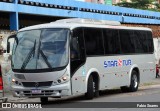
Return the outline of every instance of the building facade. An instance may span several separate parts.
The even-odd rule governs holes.
[[[89,2],[101,4],[105,4],[105,0],[86,0],[84,1]]]

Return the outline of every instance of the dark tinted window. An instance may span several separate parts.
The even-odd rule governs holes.
[[[137,36],[138,37],[140,42],[142,46],[143,52],[147,52],[148,48],[147,43],[147,33],[146,33],[143,31],[135,31],[135,36]]]
[[[104,38],[105,50],[105,54],[120,54],[120,47],[118,34],[118,30],[108,29],[104,29],[103,34]]]
[[[152,33],[151,32],[147,32],[148,44],[148,48],[149,52],[153,52],[154,50],[153,44],[153,40]]]
[[[86,58],[85,57],[85,49],[84,44],[83,33],[83,29],[81,28],[77,28],[73,30],[73,33],[71,39],[70,49],[71,63],[71,76],[73,76],[74,72],[85,63]]]
[[[73,30],[73,34],[71,40],[71,44],[70,48],[71,54],[71,59],[85,59],[84,55],[85,55],[84,41],[83,36],[83,29],[81,28],[77,28]]]
[[[119,30],[120,40],[121,45],[121,49],[122,53],[135,53],[135,48],[133,39],[134,35],[133,36],[133,31],[129,30]]]
[[[134,43],[135,49],[135,53],[144,53],[143,45],[142,42],[143,42],[141,38],[140,37],[140,33],[139,33],[136,31],[134,31],[134,38],[133,36],[132,40]]]
[[[87,55],[104,55],[103,41],[102,38],[102,30],[100,29],[86,28],[84,28],[84,36],[85,40],[86,52]]]
[[[148,31],[144,31],[136,30],[138,31],[134,31],[135,41],[136,39],[135,43],[136,49],[136,53],[144,53],[153,52],[153,44],[152,33]]]

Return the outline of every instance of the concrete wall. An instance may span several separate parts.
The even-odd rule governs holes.
[[[154,48],[155,54],[156,64],[160,64],[160,38],[154,38]]]

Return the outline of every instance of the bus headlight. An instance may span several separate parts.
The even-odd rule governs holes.
[[[12,81],[12,85],[21,85],[21,83],[17,81],[13,78]]]
[[[15,83],[16,80],[14,79],[12,79],[12,83]]]
[[[68,81],[69,81],[69,74],[65,74],[57,80],[58,85],[59,84],[64,83]]]
[[[65,81],[69,78],[66,76],[61,78],[63,79],[61,80]]]
[[[13,78],[11,82],[12,85],[15,85],[16,80]]]

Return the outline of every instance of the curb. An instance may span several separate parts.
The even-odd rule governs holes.
[[[150,88],[155,88],[160,87],[160,84],[154,84],[154,85],[142,86],[138,87],[141,89]]]

